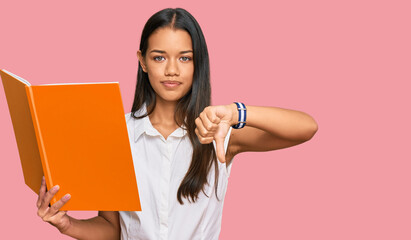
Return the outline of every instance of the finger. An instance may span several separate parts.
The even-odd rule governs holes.
[[[41,204],[42,200],[43,199],[46,192],[46,186],[45,177],[43,176],[40,189],[39,192],[39,194],[37,202],[37,208],[39,208]]]
[[[207,117],[208,120],[212,123],[216,125],[218,125],[219,124],[221,120],[219,116],[218,118],[216,111],[216,108],[211,107],[207,107],[204,112]],[[201,117],[201,114],[200,115]]]
[[[71,196],[70,194],[67,194],[64,196],[50,207],[48,211],[48,215],[54,216],[57,212],[59,212],[60,208],[63,206],[70,200]]]
[[[52,222],[57,222],[63,217],[67,214],[67,211],[60,211],[48,219]]]
[[[224,138],[217,137],[215,138],[216,146],[216,153],[218,160],[222,163],[226,162],[225,157],[224,142]]]
[[[205,127],[204,127],[200,117],[199,117],[195,119],[196,128],[197,132],[196,132],[199,137],[203,137],[205,136],[207,131],[206,131]]]
[[[200,139],[199,140],[201,144],[207,144],[212,143],[213,139],[213,137],[209,137]]]
[[[204,137],[208,137],[213,136],[218,129],[218,124],[220,123],[220,119],[216,116],[214,112],[210,110],[206,111],[204,111],[200,114],[199,118],[201,119],[202,123],[202,124],[207,132],[207,134],[202,133]],[[210,109],[212,108],[207,108]]]
[[[204,122],[199,116],[195,121],[196,125],[198,129],[198,132],[201,137],[212,137],[214,135],[215,131],[211,131],[205,127]],[[209,120],[208,122],[210,122],[212,124]]]
[[[198,128],[195,128],[195,133],[199,139],[202,137],[199,133]]]
[[[211,109],[213,108],[209,108],[209,110],[201,112],[203,113],[199,116],[201,119],[206,129],[210,131],[214,131],[218,128],[218,124],[219,124],[221,120],[220,119],[216,114],[214,110]]]
[[[204,137],[200,135],[197,128],[196,127],[195,132],[201,144],[207,144],[212,142],[214,138],[212,137]]]
[[[214,112],[209,111],[205,113],[204,121],[202,117],[201,119],[203,120],[203,124],[208,131],[212,131],[213,132],[217,131],[218,127],[218,123],[219,124],[221,120]]]
[[[46,211],[51,200],[58,191],[60,186],[56,185],[50,189],[45,195],[41,202],[41,206],[39,208],[39,212],[44,213]]]

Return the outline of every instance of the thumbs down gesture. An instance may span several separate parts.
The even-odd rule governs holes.
[[[238,112],[235,104],[229,104],[231,105],[210,106],[206,107],[203,111],[195,121],[196,127],[195,132],[201,144],[209,144],[214,140],[216,144],[216,152],[218,160],[223,163],[226,161],[225,156],[224,143],[225,137],[226,137],[231,126],[237,124],[238,116]]]

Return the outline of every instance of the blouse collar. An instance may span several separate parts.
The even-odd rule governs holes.
[[[147,135],[152,136],[158,136],[162,137],[162,136],[158,131],[158,130],[153,127],[148,116],[145,117],[141,119],[134,119],[134,142],[136,142],[140,136],[144,133]],[[182,127],[178,127],[174,132],[169,135],[169,137],[182,137],[186,135],[187,134],[187,130],[183,129]],[[139,110],[135,112],[134,116],[139,116],[143,115],[147,113],[147,109],[144,103],[143,105]]]

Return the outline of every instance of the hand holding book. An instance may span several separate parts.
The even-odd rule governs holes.
[[[49,223],[57,228],[62,233],[69,228],[70,224],[70,219],[68,215],[67,216],[67,211],[60,211],[60,208],[66,204],[71,198],[70,194],[66,194],[59,200],[50,206],[50,202],[54,196],[59,190],[59,185],[54,186],[48,191],[46,193],[46,182],[44,177],[43,177],[40,188],[37,203],[37,209],[38,207],[37,215],[42,218],[42,220]]]
[[[98,216],[88,219],[83,219],[79,220],[68,215],[66,211],[61,211],[61,209],[71,198],[70,194],[66,194],[52,205],[50,203],[60,189],[58,185],[54,186],[48,191],[47,191],[45,178],[43,176],[37,202],[37,215],[42,218],[43,221],[49,223],[58,229],[61,233],[72,237],[76,239],[89,239],[91,240],[96,239],[100,240],[111,239],[119,239],[120,235],[120,228],[118,212],[113,211],[111,212],[99,212]]]

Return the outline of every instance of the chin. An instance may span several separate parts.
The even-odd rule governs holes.
[[[156,93],[157,98],[167,102],[176,102],[180,100],[182,98],[188,93],[190,89],[185,89],[182,91],[180,91],[184,89],[180,89],[181,90],[173,91],[161,91],[161,90],[157,92]]]
[[[166,94],[164,95],[158,95],[157,97],[162,100],[168,102],[176,102],[180,100],[184,95],[178,94]]]

